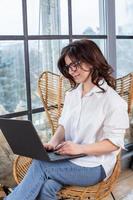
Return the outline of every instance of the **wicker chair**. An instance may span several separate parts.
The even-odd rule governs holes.
[[[50,72],[45,72],[41,74],[41,75],[38,82],[38,87],[39,93],[41,98],[50,123],[53,134],[55,132],[61,112],[63,105],[64,97],[65,93],[70,87],[70,85],[67,80],[60,76],[52,73]],[[86,199],[95,200],[102,200],[106,197],[111,193],[111,194],[114,200],[115,199],[111,191],[115,183],[119,176],[120,172],[120,153],[117,157],[117,161],[114,168],[111,176],[105,181],[103,181],[93,186],[84,187],[72,186],[68,186],[63,188],[59,191],[58,196],[59,199],[82,200],[88,200]],[[133,90],[133,76],[132,74],[128,74],[127,76],[117,79],[116,84],[116,89],[121,96],[128,102],[128,108],[129,114],[131,111],[131,105],[133,98],[132,94]],[[15,180],[17,184],[20,183],[29,167],[32,161],[32,159],[20,156],[17,156],[17,157],[14,162],[13,168],[13,172]]]
[[[128,113],[131,114],[132,114],[133,104],[133,73],[129,73],[129,74],[123,77],[117,79],[116,82],[116,90],[119,95],[128,103]]]

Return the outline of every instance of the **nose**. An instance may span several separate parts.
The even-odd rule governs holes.
[[[68,69],[69,74],[73,76],[75,74],[76,70],[77,69],[74,70],[73,68],[69,67],[69,71]]]
[[[70,66],[68,72],[69,70],[69,74],[71,74],[71,75],[75,73],[78,69],[77,66]]]

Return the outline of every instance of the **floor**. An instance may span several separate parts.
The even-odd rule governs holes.
[[[133,170],[128,169],[128,170],[123,171],[117,183],[116,184],[115,189],[114,187],[113,193],[115,197],[116,200],[133,200]],[[112,199],[111,195],[107,198],[105,199],[108,200],[113,200],[113,197]]]
[[[129,170],[125,170],[124,173],[123,171],[117,183],[116,184],[115,189],[114,187],[113,193],[115,197],[116,200],[133,200],[133,170],[127,169]],[[111,195],[107,198],[105,199],[108,200],[113,200],[113,197],[112,199]]]

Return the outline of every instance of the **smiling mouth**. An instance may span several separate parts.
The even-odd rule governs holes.
[[[76,78],[81,75],[79,74],[73,77]]]

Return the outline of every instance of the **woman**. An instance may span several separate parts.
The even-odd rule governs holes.
[[[129,125],[126,102],[115,92],[115,81],[112,75],[112,68],[107,62],[99,48],[93,41],[86,39],[75,41],[63,48],[61,55],[58,61],[58,67],[61,73],[70,81],[72,88],[66,95],[62,114],[59,120],[59,125],[54,135],[51,139],[44,147],[48,150],[55,150],[62,155],[72,155],[83,154],[86,156],[66,161],[52,162],[54,163],[43,161],[33,160],[32,164],[29,169],[27,174],[23,180],[10,195],[5,198],[7,200],[16,200],[21,199],[26,200],[35,200],[36,198],[40,200],[56,200],[57,198],[56,193],[65,185],[72,185],[87,186],[95,184],[110,176],[116,161],[116,156],[121,148],[124,148],[124,134]]]

